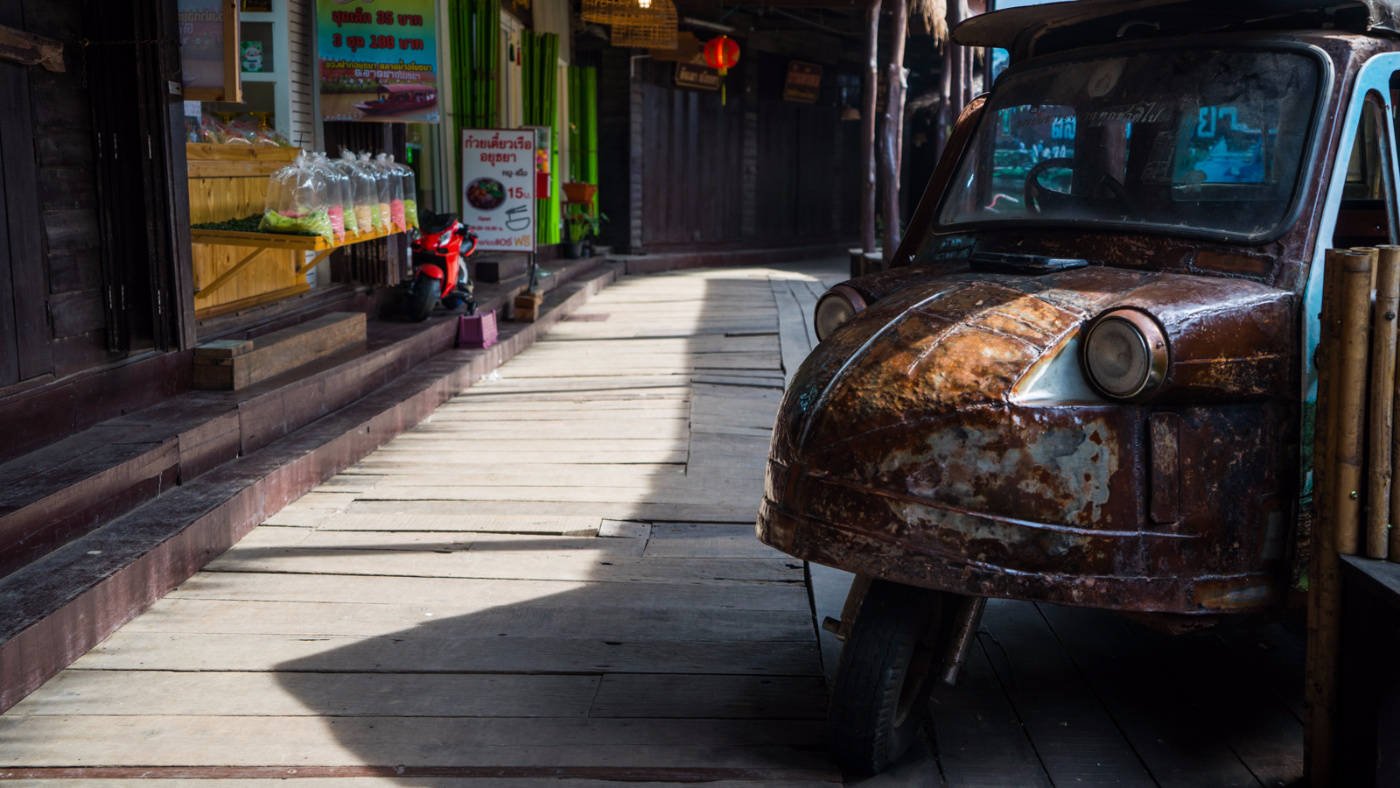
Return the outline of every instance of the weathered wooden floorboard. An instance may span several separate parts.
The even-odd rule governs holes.
[[[736,499],[732,505],[720,503],[710,504],[658,503],[644,501],[635,503],[596,503],[588,505],[587,510],[592,514],[613,519],[636,519],[654,521],[682,521],[744,523],[755,522],[758,500]],[[569,501],[472,501],[469,507],[460,501],[354,501],[346,511],[354,513],[463,514],[499,515],[503,514],[566,515],[577,513],[581,506]],[[723,501],[728,496],[715,496],[714,501]]]
[[[395,765],[405,760],[442,766],[459,765],[655,766],[778,767],[807,769],[820,773],[807,746],[817,735],[818,723],[792,720],[777,726],[766,720],[576,720],[561,718],[396,717],[391,714],[374,717],[251,716],[124,716],[102,717],[6,715],[0,718],[0,739],[8,744],[0,753],[0,765],[184,765],[207,762],[222,765],[314,765],[348,763]],[[84,743],[78,752],[67,744],[76,739]]]
[[[1032,788],[1053,786],[1045,772],[1038,753],[1006,696],[988,660],[986,639],[981,638],[971,650],[956,687],[936,689],[931,705],[932,725],[938,760],[949,788],[998,788],[1005,786]]]
[[[427,624],[386,637],[219,634],[200,635],[119,631],[75,663],[72,669],[207,671],[268,671],[434,673],[638,673],[818,676],[816,648],[812,642],[776,641],[686,641],[659,639],[612,640],[539,637],[502,637],[475,631],[462,632],[450,623],[443,626]]]
[[[984,615],[982,627],[991,665],[1030,737],[1034,741],[1048,775],[1056,785],[1103,785],[1152,786],[1155,782],[1106,709],[1083,680],[1036,608],[1031,603],[991,600]]]
[[[595,719],[611,718],[678,719],[690,718],[713,719],[819,720],[825,717],[825,689],[821,677],[701,676],[642,675],[613,673],[603,676],[588,716]]]
[[[1180,686],[1169,677],[1175,666],[1160,658],[1155,649],[1141,637],[1135,638],[1122,631],[1123,622],[1108,612],[1043,605],[1039,606],[1080,673],[1114,719],[1155,780],[1160,786],[1256,786],[1260,783],[1230,746],[1226,730],[1200,707],[1198,691],[1182,693]]]
[[[520,717],[587,718],[602,677],[596,676],[364,673],[221,671],[188,672],[124,670],[69,670],[14,707],[14,714],[54,716],[153,716],[246,715],[269,716]]]
[[[337,511],[320,510],[277,514],[267,521],[265,525],[314,526],[324,531],[372,531],[485,532],[523,534],[552,534],[574,536],[586,536],[596,534],[601,517],[586,515],[567,516],[492,515],[470,514],[417,515],[397,513],[373,514],[353,514]]]
[[[584,550],[560,551],[534,551],[514,554],[466,549],[456,552],[350,549],[301,549],[291,547],[229,553],[210,563],[207,571],[238,572],[286,572],[423,577],[578,580],[601,582],[670,582],[695,584],[802,583],[801,564],[790,559],[717,559],[701,563],[685,559],[654,558],[640,559]]]
[[[543,600],[552,607],[573,609],[586,621],[586,611],[596,607],[641,610],[685,609],[705,616],[714,610],[728,610],[744,616],[749,612],[790,612],[805,604],[806,592],[800,585],[784,584],[749,585],[740,594],[723,586],[695,586],[664,582],[652,584],[590,584],[584,581],[518,580],[439,578],[415,578],[268,573],[231,574],[200,573],[171,593],[167,598],[261,602],[335,602],[353,604],[430,605],[473,605],[483,609],[535,604]]]

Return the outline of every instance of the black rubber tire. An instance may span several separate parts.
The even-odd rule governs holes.
[[[409,319],[415,322],[421,322],[427,318],[436,304],[441,299],[441,281],[436,278],[420,274],[416,277],[408,294],[406,309]]]
[[[870,586],[841,653],[828,714],[828,734],[836,761],[849,778],[862,778],[886,770],[912,745],[928,713],[928,694],[935,679],[932,675],[943,596],[933,591],[875,579]]]

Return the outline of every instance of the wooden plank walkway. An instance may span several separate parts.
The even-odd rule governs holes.
[[[431,419],[297,501],[0,718],[0,780],[29,785],[125,785],[141,779],[192,785],[411,785],[594,786],[619,782],[797,786],[840,782],[823,743],[824,681],[836,654],[828,637],[818,642],[802,564],[757,543],[751,535],[770,429],[785,379],[813,344],[811,309],[825,286],[844,278],[837,264],[685,272],[623,279],[499,372],[437,410]],[[1097,612],[993,601],[961,686],[937,699],[930,740],[875,785],[1287,785],[1302,774],[1297,641],[1285,627],[1239,627],[1172,640]],[[843,573],[812,567],[818,615],[841,603]]]

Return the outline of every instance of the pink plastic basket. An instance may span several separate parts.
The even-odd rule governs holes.
[[[497,326],[496,313],[492,311],[486,313],[469,316],[463,315],[459,317],[457,337],[457,347],[462,348],[489,348],[497,342]]]

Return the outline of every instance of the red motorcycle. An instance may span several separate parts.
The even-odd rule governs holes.
[[[468,315],[476,310],[472,287],[465,261],[476,250],[477,238],[453,213],[438,214],[422,211],[420,218],[420,226],[412,242],[412,262],[414,273],[411,280],[401,287],[403,311],[414,322],[425,320],[439,302],[447,309],[455,311],[464,306]]]

